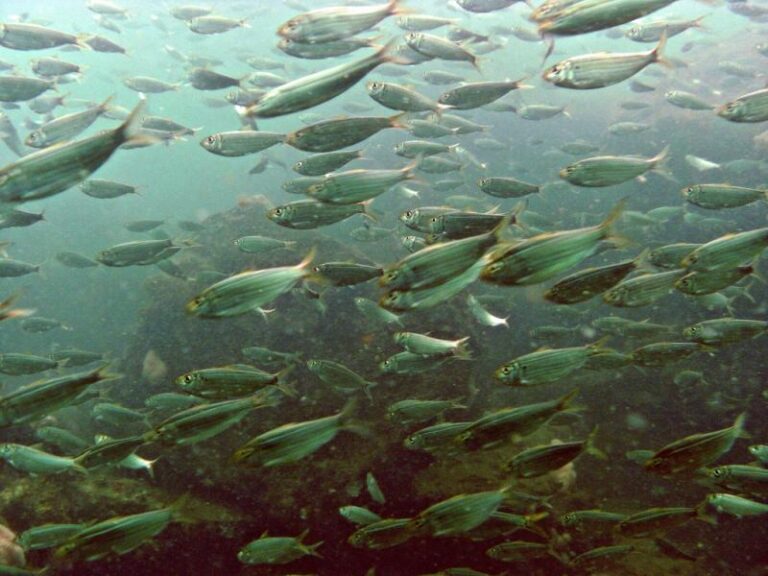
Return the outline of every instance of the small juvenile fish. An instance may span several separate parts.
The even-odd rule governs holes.
[[[502,326],[509,328],[508,320],[509,316],[503,318],[497,317],[488,312],[473,295],[469,294],[467,297],[467,304],[470,311],[477,321],[484,325],[489,327]]]
[[[509,541],[494,545],[486,551],[486,556],[498,561],[505,562],[526,562],[536,558],[551,556],[553,555],[548,543],[525,541],[520,540],[518,541]]]
[[[576,89],[594,89],[609,86],[625,80],[633,76],[650,64],[663,61],[662,52],[666,44],[667,36],[662,35],[656,47],[648,52],[624,53],[607,53],[589,54],[570,58],[554,65],[543,73],[543,79],[561,87]]]
[[[583,159],[567,166],[560,171],[559,176],[570,183],[578,186],[589,187],[604,187],[619,184],[640,176],[653,169],[663,162],[667,155],[669,147],[666,147],[662,152],[651,158],[647,158],[628,156],[602,156]]]
[[[82,438],[63,428],[52,426],[44,426],[37,429],[35,433],[36,437],[45,442],[53,445],[68,454],[78,454],[90,446],[88,442]]]
[[[250,130],[238,130],[240,131],[222,132],[208,136],[200,141],[200,145],[208,151],[219,156],[232,157],[237,157],[260,152],[285,141],[287,135],[278,133]]]

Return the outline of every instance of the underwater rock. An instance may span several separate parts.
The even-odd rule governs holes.
[[[16,534],[4,525],[0,524],[0,564],[15,567],[23,567],[27,564],[23,550],[16,542]]]

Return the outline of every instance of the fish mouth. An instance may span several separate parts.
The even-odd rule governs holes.
[[[562,179],[567,179],[568,175],[568,173],[567,169],[564,168],[559,171],[559,177]]]

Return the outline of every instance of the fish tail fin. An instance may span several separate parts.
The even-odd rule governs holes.
[[[457,341],[455,350],[453,354],[454,357],[461,360],[473,360],[472,352],[468,345],[469,338],[471,337],[467,336]]]
[[[556,407],[558,411],[564,411],[570,408],[575,397],[579,394],[579,388],[575,388],[569,392],[559,399]]]
[[[313,246],[301,262],[295,266],[296,269],[305,270],[308,268],[316,256],[317,252],[316,246]]]
[[[504,231],[512,224],[517,224],[519,215],[522,214],[528,205],[527,200],[523,200],[517,204],[511,211],[504,215],[500,222],[496,225],[490,233],[493,238],[495,238],[497,244],[501,242]]]
[[[373,211],[372,207],[372,203],[374,199],[370,199],[361,203],[362,208],[361,210],[361,214],[368,219],[374,222],[378,222],[379,220],[377,214]]]
[[[88,40],[93,38],[92,34],[83,33],[76,36],[76,40],[75,45],[84,50],[93,51],[92,47],[88,44]]]
[[[542,60],[542,67],[549,57],[554,51],[555,47],[555,40],[553,36],[546,37],[545,35],[544,40],[546,42],[547,48]],[[540,26],[540,32],[543,30]]]
[[[401,113],[388,117],[390,127],[404,129],[408,129],[407,122],[409,116],[408,112],[401,112]]]
[[[585,451],[598,459],[607,460],[607,455],[594,444],[594,440],[596,436],[600,426],[595,426],[592,431],[587,438],[585,446]]]
[[[663,52],[666,46],[668,37],[666,27],[661,35],[658,43],[655,48],[651,52],[650,56],[651,58],[651,62],[656,62],[662,65],[668,67],[672,67],[668,60],[665,59]]]
[[[156,138],[140,133],[142,122],[142,117],[147,106],[146,99],[142,98],[118,129],[123,144],[128,142],[140,144],[144,143],[149,144],[153,144],[158,141]]]
[[[598,226],[604,233],[604,238],[615,241],[620,245],[626,244],[630,241],[614,233],[614,224],[621,218],[627,203],[627,198],[625,197],[620,200],[612,209],[604,221]]]
[[[751,435],[744,430],[744,425],[746,418],[746,412],[742,412],[736,419],[733,425],[734,430],[737,438],[751,438]]]
[[[98,105],[99,113],[100,115],[108,112],[111,107],[112,101],[116,98],[114,93],[107,98],[100,104]]]

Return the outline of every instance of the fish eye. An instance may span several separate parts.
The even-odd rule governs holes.
[[[216,139],[215,136],[212,135],[206,138],[206,142],[209,144],[211,144],[215,143]]]
[[[272,211],[275,216],[279,216],[282,214],[283,210],[282,208],[276,208]]]
[[[302,168],[304,164],[304,162],[303,161],[299,161],[296,163],[296,167],[298,168]]]
[[[723,476],[723,469],[719,467],[714,469],[713,470],[711,474],[713,478],[719,478]]]
[[[412,210],[407,210],[404,214],[406,218],[413,218],[414,216],[414,211]]]
[[[507,375],[509,375],[512,371],[512,367],[507,365],[506,365],[501,368],[501,370],[502,374]]]
[[[192,382],[194,378],[193,377],[191,374],[188,374],[184,376],[184,382],[189,384],[190,383]]]

